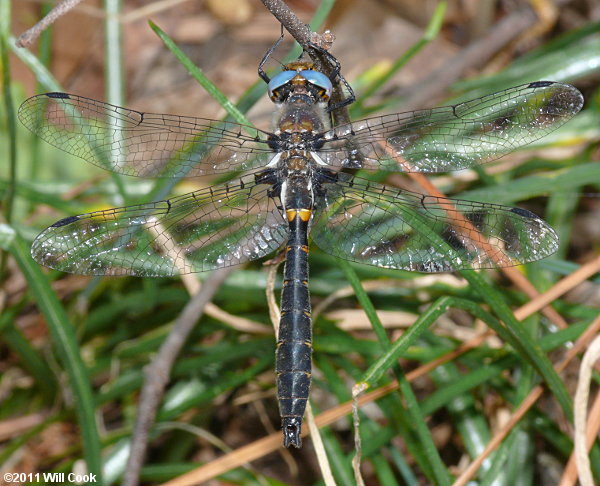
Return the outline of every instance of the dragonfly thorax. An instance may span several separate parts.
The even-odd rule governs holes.
[[[285,168],[287,172],[287,177],[291,177],[302,174],[302,175],[307,174],[308,175],[312,165],[310,160],[303,151],[293,151],[288,153],[286,157],[284,157]]]
[[[315,100],[310,94],[296,92],[290,96],[285,103],[277,104],[277,109],[274,113],[273,121],[276,129],[283,131],[320,131],[329,127],[329,117],[327,111],[327,102]]]

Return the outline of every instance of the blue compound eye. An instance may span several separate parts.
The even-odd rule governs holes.
[[[332,92],[332,84],[329,78],[321,72],[312,70],[303,70],[300,74],[310,83],[325,90],[327,97],[330,97]]]
[[[284,85],[288,83],[293,77],[297,75],[297,71],[284,71],[279,73],[272,78],[268,84],[268,90],[269,96],[273,97],[273,92]]]

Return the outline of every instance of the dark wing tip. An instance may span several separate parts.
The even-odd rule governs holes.
[[[552,81],[535,81],[537,82],[533,82],[528,85],[529,88],[537,88],[546,87],[556,83]]]
[[[562,106],[566,108],[567,112],[574,114],[578,112],[583,107],[584,99],[582,93],[575,87],[567,83],[552,81],[535,81],[523,86],[529,89],[534,89],[551,88],[546,91],[551,96],[556,96]]]
[[[540,219],[536,214],[528,210],[516,207],[512,208],[511,209],[511,213],[512,212],[520,216],[531,219]]]
[[[71,216],[66,218],[65,218],[58,221],[51,225],[50,227],[60,227],[65,226],[81,219],[77,216]]]
[[[552,86],[550,93],[556,99],[556,105],[561,107],[565,114],[573,116],[580,111],[584,103],[584,98],[581,92],[576,88],[570,84],[548,81],[539,81],[528,84],[528,87],[533,88],[544,88]]]
[[[291,446],[298,448],[302,447],[301,432],[301,427],[302,423],[300,417],[282,417],[282,430],[284,439],[283,441],[284,447],[288,448]]]
[[[584,98],[582,93],[578,89],[571,85],[567,84],[562,84],[564,88],[569,90],[570,100],[573,106],[574,110],[574,114],[578,112],[582,109],[584,102]]]
[[[66,93],[56,92],[49,92],[51,93],[47,93],[44,95],[50,98],[61,99],[70,99],[70,95]]]
[[[526,262],[533,262],[549,256],[555,253],[559,247],[559,237],[554,229],[545,221],[533,212],[521,208],[515,207],[510,209],[511,212],[522,218],[527,226],[534,241],[545,241],[545,247],[538,246],[535,253]]]

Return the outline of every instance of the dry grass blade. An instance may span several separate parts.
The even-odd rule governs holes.
[[[584,355],[580,368],[579,379],[574,401],[574,422],[575,426],[574,441],[574,452],[580,483],[584,486],[593,486],[594,482],[590,468],[590,461],[588,455],[588,451],[593,443],[597,433],[600,422],[598,412],[589,414],[589,423],[586,423],[588,405],[589,391],[593,370],[597,361],[600,360],[600,334],[594,338]]]
[[[201,481],[205,481],[225,472],[231,468],[238,467],[250,460],[256,459],[276,450],[280,446],[278,433],[269,436],[254,442],[172,481],[168,482],[163,486],[185,486],[194,484]],[[463,343],[459,348],[408,373],[407,380],[411,382],[420,377],[424,376],[439,366],[455,359],[480,345],[494,333],[490,330]],[[554,293],[556,287],[562,288],[562,293],[566,292],[586,278],[587,271],[578,273],[577,282],[569,277],[569,287],[559,282],[545,293],[515,311],[517,319],[522,320],[542,308],[545,304],[545,294]],[[463,481],[454,484],[465,484],[471,478],[488,455],[495,450],[505,436],[511,429],[507,426],[492,440],[486,449],[469,467],[459,479]],[[315,421],[318,427],[327,426],[352,412],[353,403],[351,400],[323,412],[316,417]],[[591,336],[600,331],[600,317],[588,329],[578,340],[576,344],[569,352],[566,358],[555,368],[561,372],[567,365],[587,344]],[[398,389],[397,382],[392,382],[359,397],[355,400],[359,406],[372,402]],[[518,422],[543,393],[544,388],[540,386],[534,389],[512,417],[510,423],[511,427]],[[590,261],[590,266],[595,263]]]
[[[359,404],[358,399],[367,386],[365,383],[361,383],[354,386],[352,392],[352,410],[354,434],[354,439],[355,453],[352,462],[352,466],[356,483],[360,486],[364,486],[365,483],[360,470],[362,450],[362,444],[360,434],[360,427]]]
[[[523,417],[542,395],[544,391],[544,386],[536,386],[523,401],[507,422],[490,441],[484,450],[462,473],[453,484],[453,486],[463,486],[473,479],[486,458],[497,448],[512,429]],[[600,317],[598,317],[579,338],[560,363],[554,367],[557,372],[562,372],[571,361],[581,352],[587,347],[588,343],[600,330]]]
[[[325,448],[323,442],[322,438],[319,432],[319,427],[317,426],[310,402],[307,402],[306,415],[305,415],[309,430],[315,450],[316,457],[318,462],[321,473],[321,477],[327,486],[335,486],[336,484]]]
[[[124,23],[128,23],[147,18],[151,15],[154,15],[164,10],[167,10],[176,7],[181,4],[191,0],[161,0],[159,1],[153,2],[143,6],[121,16],[121,21]]]
[[[281,315],[275,294],[275,282],[277,275],[278,266],[281,264],[281,260],[277,259],[278,260],[268,267],[267,278],[265,291],[269,310],[269,314],[276,337],[278,334],[278,328]]]
[[[242,447],[203,466],[162,484],[161,486],[189,486],[200,484],[246,463],[265,456],[281,447],[281,434],[278,432],[253,442]]]
[[[6,441],[18,436],[30,429],[42,423],[47,418],[47,414],[35,413],[15,418],[0,421],[0,441]]]
[[[581,266],[580,268],[561,280],[549,290],[532,298],[532,300],[521,308],[520,312],[529,315],[534,312],[537,312],[540,308],[544,308],[559,297],[594,275],[600,271],[600,255],[589,262]]]
[[[204,311],[207,315],[227,324],[233,328],[242,332],[267,334],[270,333],[270,327],[245,318],[238,317],[227,312],[210,302],[206,306]],[[166,252],[171,254],[173,261],[178,263],[182,272],[187,265],[189,269],[189,265],[185,259],[182,260],[178,255],[178,249],[174,248],[168,239],[166,230],[160,225],[156,225],[147,227],[157,242]],[[187,291],[190,296],[196,295],[201,290],[201,283],[194,274],[184,273],[180,277]]]
[[[576,461],[576,457],[577,443],[580,442],[583,454],[587,457],[587,452],[594,442],[600,428],[600,393],[598,393],[590,410],[588,423],[583,437],[577,437],[576,433],[574,439],[576,446],[569,460],[565,469],[559,486],[574,486],[578,478],[578,468]],[[578,402],[577,397],[575,400],[575,412],[577,415]],[[588,470],[589,468],[589,458],[588,460]]]

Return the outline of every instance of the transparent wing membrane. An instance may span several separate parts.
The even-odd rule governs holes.
[[[32,255],[38,263],[66,272],[87,275],[171,276],[214,269],[261,258],[279,248],[287,238],[287,227],[274,199],[266,196],[270,185],[256,184],[253,176],[249,175],[232,184],[211,187],[167,200],[144,204],[95,212],[66,218],[47,228],[33,242]]]
[[[452,106],[380,116],[342,125],[323,133],[314,133],[308,145],[318,148],[321,158],[332,168],[358,168],[396,171],[439,172],[466,168],[497,158],[540,138],[561,126],[581,109],[583,102],[582,94],[571,85],[549,82],[538,82],[516,87]],[[147,177],[169,177],[198,176],[256,169],[267,165],[274,153],[289,149],[289,141],[283,137],[236,123],[182,116],[139,112],[79,96],[62,93],[49,93],[29,98],[20,108],[19,117],[25,126],[52,145],[108,170],[128,175]]]
[[[48,143],[107,170],[131,176],[152,177],[169,177],[200,176],[241,170],[246,171],[266,165],[272,156],[272,151],[267,144],[268,133],[236,123],[182,116],[139,112],[79,96],[62,93],[48,93],[30,98],[21,105],[18,115],[24,125]]]
[[[583,104],[583,97],[577,89],[569,85],[551,82],[537,82],[511,88],[477,99],[451,106],[375,117],[336,127],[322,135],[326,142],[320,152],[322,159],[330,166],[340,168],[346,167],[409,172],[441,172],[467,168],[502,156],[518,148],[541,138],[562,125],[579,112]]]
[[[486,268],[512,266],[541,259],[554,253],[558,246],[558,237],[552,228],[534,214],[525,210],[498,205],[433,197],[380,185],[339,173],[339,181],[329,185],[318,201],[311,232],[312,239],[322,250],[337,257],[360,263],[390,268],[424,272],[445,272],[470,268]]]
[[[234,123],[182,116],[138,112],[74,95],[53,92],[28,99],[19,109],[19,118],[28,128],[50,144],[108,170],[132,176],[181,177],[256,170],[269,164],[274,178],[267,185],[250,173],[235,184],[216,186],[164,201],[85,214],[64,219],[43,231],[33,243],[32,254],[39,263],[67,272],[94,275],[167,276],[208,270],[263,257],[283,245],[289,232],[273,187],[284,188],[288,170],[302,160],[315,165],[310,171],[363,167],[367,169],[436,172],[466,168],[503,155],[540,138],[565,123],[582,108],[583,98],[573,86],[550,82],[534,82],[452,106],[369,118],[321,132],[271,133]],[[516,265],[546,257],[556,250],[558,242],[555,232],[538,217],[527,211],[491,204],[441,199],[380,186],[339,173],[337,181],[323,182],[318,192],[311,235],[318,247],[338,257],[378,266],[427,272]],[[294,123],[315,118],[298,111]],[[318,185],[313,173],[306,180],[307,185]],[[318,153],[319,159],[311,160],[309,153]]]
[[[310,389],[312,340],[307,245],[309,236],[323,251],[342,259],[381,267],[429,273],[512,266],[543,259],[558,250],[558,237],[551,227],[530,211],[498,205],[435,197],[385,186],[351,176],[352,169],[423,172],[441,172],[471,167],[504,155],[557,129],[582,109],[583,97],[573,86],[545,81],[519,86],[453,106],[373,117],[330,129],[330,111],[355,99],[345,79],[350,96],[336,105],[328,104],[332,80],[301,59],[283,66],[285,70],[271,80],[261,68],[283,37],[264,56],[258,70],[277,106],[273,133],[235,123],[191,117],[141,112],[66,93],[49,93],[32,97],[22,104],[17,115],[25,126],[51,145],[110,171],[131,176],[176,178],[223,174],[237,179],[165,200],[67,217],[46,228],[32,243],[31,254],[38,263],[65,272],[86,275],[165,277],[207,271],[259,259],[287,245],[276,361],[278,398],[285,446],[301,446],[301,425]],[[339,73],[339,62],[326,50],[322,51],[335,73]]]

